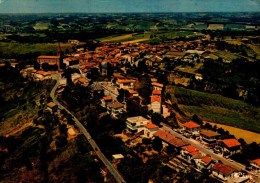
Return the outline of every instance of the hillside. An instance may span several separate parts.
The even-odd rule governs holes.
[[[95,160],[95,156],[90,146],[83,135],[79,135],[78,130],[69,121],[69,116],[63,111],[55,111],[60,114],[58,119],[57,115],[47,109],[46,105],[50,100],[48,94],[55,81],[46,81],[36,83],[32,81],[27,81],[20,76],[17,70],[8,65],[0,68],[0,160],[0,182],[92,182],[103,182],[103,176],[100,174],[102,166],[99,161]],[[74,129],[74,133],[68,133],[68,129]],[[114,182],[108,175],[109,182]]]
[[[260,117],[260,109],[256,107],[252,106],[241,101],[232,99],[215,94],[211,94],[203,92],[187,89],[179,87],[174,87],[170,86],[165,90],[172,95],[172,100],[173,98],[186,113],[191,115],[196,114],[203,120],[218,123],[240,128],[243,129],[259,133],[260,131],[259,125]]]

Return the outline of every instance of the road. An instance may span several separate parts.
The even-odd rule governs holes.
[[[210,155],[213,159],[217,160],[221,160],[221,162],[238,170],[245,170],[245,166],[239,163],[234,161],[232,162],[228,161],[227,159],[222,156],[218,154],[215,154],[211,149],[207,149],[199,142],[193,139],[191,139],[187,138],[180,134],[174,131],[170,128],[167,126],[163,125],[162,129],[169,131],[169,132],[178,137],[182,138],[182,139],[190,144],[195,147],[203,153],[206,154]]]
[[[61,109],[67,110],[65,111],[72,116],[75,123],[81,132],[86,138],[96,153],[99,158],[104,164],[110,172],[114,177],[118,183],[125,183],[125,181],[118,171],[116,170],[104,155],[101,151],[98,146],[95,142],[91,137],[91,136],[86,129],[74,115],[67,109],[58,102],[55,95],[56,90],[59,85],[59,82],[61,78],[61,76],[59,73],[56,78],[57,80],[57,81],[50,94],[51,98],[52,98],[54,103]]]

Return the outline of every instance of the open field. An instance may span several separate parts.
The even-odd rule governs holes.
[[[136,40],[122,42],[122,44],[135,43],[141,42],[149,40],[149,38],[143,38],[141,39],[134,39]]]
[[[212,54],[214,54],[215,55],[222,58],[227,61],[233,61],[231,60],[235,59],[239,57],[235,55],[237,54],[225,51],[218,51]]]
[[[255,107],[247,104],[241,101],[228,98],[215,94],[211,94],[183,88],[179,87],[167,87],[166,91],[171,93],[173,99],[178,102],[181,108],[187,113],[191,115],[196,114],[204,120],[227,125],[259,133],[260,131],[259,120],[260,122],[260,108]]]
[[[14,54],[19,55],[38,52],[42,54],[54,53],[56,54],[58,46],[58,44],[56,43],[40,43],[34,44],[24,43],[20,43],[0,42],[0,49],[3,55],[4,54],[9,55]],[[70,49],[72,47],[71,44],[65,43],[61,43],[61,47],[62,51],[65,51],[66,48]]]
[[[226,130],[230,132],[230,134],[234,135],[237,139],[242,138],[248,143],[249,143],[249,144],[253,142],[260,143],[260,134],[245,130],[234,127],[229,126],[221,124],[211,123],[213,122],[207,122],[209,123],[213,126],[215,125],[219,128],[224,128],[222,129]]]
[[[111,42],[120,41],[130,38],[134,37],[133,36],[133,34],[128,34],[124,35],[116,36],[111,36],[99,39],[100,41],[105,42]]]
[[[38,24],[37,22],[33,28],[36,30],[47,30],[51,24],[46,22],[47,23],[43,22],[38,22]]]
[[[225,42],[227,42],[227,43],[235,45],[239,45],[244,44],[239,40],[229,40]]]

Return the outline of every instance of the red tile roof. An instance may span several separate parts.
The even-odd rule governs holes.
[[[163,88],[163,84],[155,82],[153,82],[152,85],[158,87]]]
[[[105,96],[102,98],[106,101],[112,100],[112,96]]]
[[[213,166],[213,170],[214,170],[221,173],[225,175],[229,175],[236,171],[237,171],[237,170],[227,165],[221,164],[222,163],[217,163]]]
[[[162,91],[160,90],[153,90],[152,94],[155,95],[161,95]]]
[[[199,158],[206,164],[210,163],[210,162],[214,160],[209,156],[204,156]]]
[[[197,148],[191,145],[187,145],[189,146],[184,146],[183,149],[188,152],[188,153],[192,155],[199,154],[200,152]]]
[[[151,96],[151,103],[156,102],[154,101],[161,102],[161,97],[156,95],[155,96]]]
[[[209,130],[201,129],[200,134],[207,137],[215,137],[220,135],[220,134],[211,130]]]
[[[170,133],[170,132],[162,130],[158,130],[155,134],[154,132],[154,136],[158,137],[166,142],[170,142],[170,140],[171,140],[176,137]]]
[[[182,125],[185,126],[187,128],[192,129],[193,128],[197,128],[201,126],[196,123],[192,121],[191,121],[189,122],[188,122]]]
[[[249,161],[253,163],[254,163],[259,166],[260,166],[260,158],[257,159]]]
[[[152,123],[148,123],[146,126],[146,128],[150,129],[154,129],[159,127],[158,126]]]
[[[168,142],[175,147],[181,147],[186,146],[190,143],[188,143],[184,141],[180,138],[177,137],[172,139]]]
[[[237,141],[239,140],[233,139],[225,139],[221,141],[226,145],[226,146],[230,148],[233,147],[240,146],[241,144]]]
[[[117,102],[110,104],[110,108],[111,107],[115,109],[124,107],[124,105],[118,102]]]

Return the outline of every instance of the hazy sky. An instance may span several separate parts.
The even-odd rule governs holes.
[[[177,12],[240,12],[250,11],[256,12],[260,12],[260,0],[0,0],[0,13],[53,13],[84,12],[88,13],[113,12]]]

